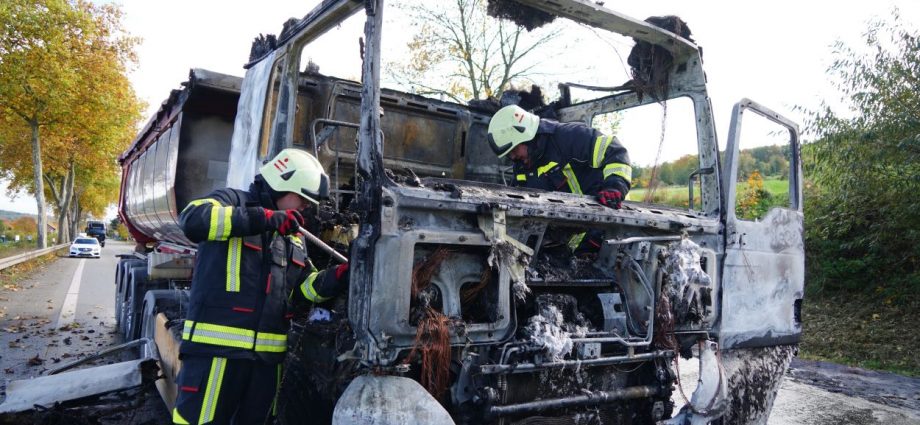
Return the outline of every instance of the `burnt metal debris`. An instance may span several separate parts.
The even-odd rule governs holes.
[[[487,11],[489,15],[494,17],[509,20],[524,28],[528,31],[541,27],[555,20],[556,16],[551,14],[517,2],[513,0],[488,0],[488,4]]]
[[[660,101],[665,100],[668,93],[670,74],[675,65],[673,56],[666,48],[637,39],[628,57],[627,62],[631,68],[632,78],[628,85],[635,89],[640,98],[647,94]],[[676,16],[649,17],[644,21],[671,32],[693,43],[690,29],[684,21]]]

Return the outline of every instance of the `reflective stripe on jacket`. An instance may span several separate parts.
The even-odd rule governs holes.
[[[304,243],[299,236],[283,237],[265,229],[263,208],[274,208],[264,190],[264,183],[259,177],[248,192],[229,188],[217,190],[203,198],[190,202],[180,215],[180,224],[188,238],[199,245],[191,288],[189,310],[184,324],[181,353],[279,362],[283,360],[289,325],[288,311],[295,292],[304,292],[300,287],[306,284],[319,296],[309,299],[315,302],[334,295],[335,282],[328,282],[330,273],[317,271],[307,257]]]
[[[531,155],[531,169],[526,169],[516,162],[514,168],[514,185],[552,191],[559,191],[580,194],[596,195],[599,191],[610,188],[618,190],[626,197],[631,185],[631,170],[627,151],[615,137],[606,135],[581,123],[561,123],[543,119],[534,141],[528,142],[528,149]]]

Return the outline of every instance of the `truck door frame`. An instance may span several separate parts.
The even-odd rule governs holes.
[[[798,124],[749,99],[742,99],[733,109],[726,152],[726,171],[723,175],[724,203],[722,208],[725,225],[725,257],[722,265],[721,312],[717,330],[723,348],[763,347],[798,343],[801,335],[801,305],[804,289],[804,252],[802,174]],[[790,134],[789,207],[773,207],[759,220],[749,220],[738,218],[735,210],[740,158],[740,142],[742,118],[747,110],[787,129]]]

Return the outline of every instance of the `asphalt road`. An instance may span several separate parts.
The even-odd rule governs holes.
[[[133,245],[111,241],[104,247],[102,259],[81,259],[61,258],[18,283],[17,287],[6,288],[7,281],[0,283],[0,400],[9,381],[43,375],[47,370],[93,353],[121,341],[115,333],[114,310],[114,277],[117,254],[128,254]],[[768,425],[889,424],[893,425],[920,424],[920,380],[833,365],[797,361],[782,383]],[[682,362],[681,369],[685,392],[689,397],[695,387],[696,362]]]
[[[920,424],[920,379],[910,378],[820,362],[801,361],[796,359],[783,379],[767,425],[902,425]],[[680,368],[682,385],[686,396],[690,397],[697,385],[699,367],[695,359],[688,361],[681,359]],[[675,395],[675,413],[685,404],[680,395]]]
[[[100,258],[67,258],[63,250],[59,252],[60,258],[9,288],[7,281],[0,285],[0,365],[3,390],[9,381],[42,375],[48,370],[93,353],[120,341],[115,332],[114,303],[115,290],[114,277],[118,254],[130,253],[133,245],[108,240]]]

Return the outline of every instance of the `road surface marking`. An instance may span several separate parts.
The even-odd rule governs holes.
[[[73,322],[76,310],[76,306],[80,288],[83,269],[86,259],[81,259],[74,274],[73,278],[64,301],[59,318],[58,318],[56,327],[59,328],[64,326]]]

